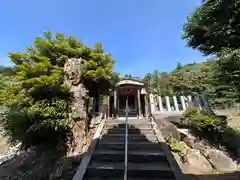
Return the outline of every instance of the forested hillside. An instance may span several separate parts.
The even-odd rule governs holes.
[[[153,73],[149,73],[142,79],[149,84],[150,92],[159,94],[163,96],[168,95],[172,95],[176,94],[177,95],[184,94],[186,95],[198,93],[206,93],[210,99],[214,103],[234,103],[237,99],[236,88],[229,85],[225,84],[219,82],[216,70],[217,62],[216,60],[205,61],[200,63],[195,63],[184,65],[178,63],[175,69],[169,73],[165,72],[160,72],[157,70],[153,71]]]
[[[215,92],[214,96],[222,98],[233,98],[235,101],[235,94],[239,97],[240,93],[240,48],[240,31],[239,27],[240,13],[240,0],[205,0],[202,5],[195,9],[187,18],[187,22],[183,28],[183,38],[186,42],[189,47],[200,51],[204,55],[214,55],[216,58],[216,65],[214,68],[214,72],[215,76],[214,81]],[[232,92],[236,92],[236,94]]]

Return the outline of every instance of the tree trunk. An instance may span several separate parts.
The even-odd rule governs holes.
[[[71,99],[70,112],[69,116],[71,123],[70,141],[68,144],[68,151],[70,155],[82,153],[86,145],[87,141],[87,132],[88,128],[87,121],[88,121],[87,110],[88,90],[85,87],[81,78],[82,77],[81,66],[86,62],[82,59],[76,59],[72,58],[74,59],[68,59],[64,67],[65,75],[65,84],[68,84],[70,87],[70,91],[72,95]]]

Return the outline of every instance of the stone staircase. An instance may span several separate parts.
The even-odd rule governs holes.
[[[129,120],[128,135],[128,169],[127,174],[128,180],[138,180],[136,179],[145,180],[174,180],[175,178],[172,170],[169,164],[166,156],[162,148],[155,135],[150,122],[146,119],[139,120]],[[125,157],[125,125],[124,121],[116,120],[107,120],[107,121],[101,134],[101,138],[98,143],[91,157],[90,163],[88,164],[86,172],[84,176],[84,180],[97,180],[106,179],[123,180],[124,176],[124,171],[125,167],[124,163]]]
[[[125,110],[120,111],[122,110],[118,110],[118,114],[117,112],[118,117],[125,117],[126,115]],[[128,113],[128,117],[136,117],[137,115],[137,111],[129,111]]]

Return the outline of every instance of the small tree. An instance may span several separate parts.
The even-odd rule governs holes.
[[[70,87],[63,84],[64,66],[65,62],[70,58],[81,58],[85,60],[87,64],[82,68],[83,74],[84,85],[88,90],[90,96],[94,95],[98,88],[100,92],[106,92],[118,78],[118,73],[113,72],[113,66],[115,62],[111,57],[111,54],[105,53],[101,43],[96,43],[93,48],[82,44],[80,40],[71,36],[72,35],[66,36],[60,33],[56,33],[53,37],[52,32],[48,31],[43,33],[43,37],[36,37],[32,45],[22,52],[10,53],[9,56],[12,61],[15,65],[16,72],[13,78],[18,84],[10,85],[1,92],[0,97],[1,103],[10,108],[16,107],[18,109],[9,116],[5,118],[4,124],[9,133],[16,139],[18,139],[27,143],[36,143],[39,139],[44,141],[51,137],[50,133],[62,132],[70,129],[71,119],[69,119],[69,113],[71,113],[69,106],[71,99]],[[80,127],[79,131],[86,131]]]

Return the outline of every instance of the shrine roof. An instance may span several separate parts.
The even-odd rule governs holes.
[[[121,79],[116,85],[116,86],[127,85],[134,85],[141,86],[145,86],[145,83],[142,81],[135,78],[121,78]]]

